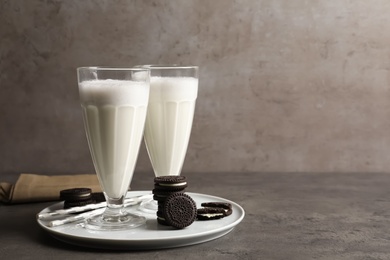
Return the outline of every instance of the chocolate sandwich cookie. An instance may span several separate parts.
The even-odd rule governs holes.
[[[91,197],[90,199],[77,201],[64,201],[64,209],[67,209],[73,207],[77,207],[84,206],[86,205],[95,203],[95,202]]]
[[[155,183],[155,189],[158,190],[178,191],[184,190],[187,186],[187,182],[185,177],[183,176],[176,176],[171,175],[167,176],[163,176],[155,177],[154,181]]]
[[[205,203],[201,203],[202,208],[203,207],[210,208],[221,208],[225,210],[225,216],[228,216],[232,214],[232,205],[230,203],[220,202],[203,202]]]
[[[98,203],[106,201],[105,197],[103,193],[104,192],[97,192],[90,194],[92,195],[92,199],[93,199],[95,203]]]
[[[220,219],[225,217],[225,210],[222,208],[211,208],[203,207],[205,208],[201,208],[197,209],[197,219],[200,220],[207,220]]]
[[[180,229],[184,228],[190,225],[195,221],[197,214],[197,210],[195,201],[191,197],[186,194],[182,193],[175,193],[166,198],[163,209],[162,213],[165,220],[169,225],[175,228]]]
[[[158,209],[157,214],[157,222],[162,225],[169,226],[170,226],[166,221],[161,210],[160,212]]]
[[[63,200],[69,202],[76,202],[80,201],[89,200],[92,198],[91,193],[92,192],[90,188],[74,188],[70,189],[60,190],[60,200]]]
[[[160,224],[166,226],[170,226],[163,217],[157,217],[157,221],[159,225]]]
[[[169,196],[176,193],[180,193],[182,191],[172,191],[156,189],[153,189],[152,191],[153,195],[153,199],[159,202],[164,202],[168,196]]]

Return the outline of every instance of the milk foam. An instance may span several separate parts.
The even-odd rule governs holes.
[[[198,86],[198,79],[191,77],[151,77],[150,86],[150,102],[171,101],[177,102],[184,101],[192,101],[197,98]]]
[[[117,80],[107,79],[105,80],[98,80],[84,81],[79,84],[79,90],[81,103],[86,104],[96,104],[94,105],[113,104],[121,105],[130,104],[135,106],[139,105],[143,105],[147,102],[148,98],[148,92],[149,84],[145,82],[132,81],[128,80]]]

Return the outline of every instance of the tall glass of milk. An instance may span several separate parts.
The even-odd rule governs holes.
[[[123,202],[131,182],[143,135],[150,89],[150,74],[148,69],[134,68],[86,67],[77,68],[80,100],[83,114],[85,130],[92,159],[99,182],[106,198],[107,206],[103,214],[89,218],[85,223],[85,228],[96,230],[121,230],[136,227],[145,223],[146,219],[125,211]]]
[[[198,66],[158,65],[144,65],[143,67],[150,68],[150,95],[144,133],[144,138],[149,157],[154,170],[155,176],[180,175],[185,158],[190,137],[194,113],[198,90]],[[142,203],[140,208],[144,211],[150,210],[151,213],[157,209],[157,204],[153,201]]]

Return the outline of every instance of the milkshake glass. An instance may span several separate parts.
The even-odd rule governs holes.
[[[85,223],[85,228],[96,230],[120,230],[132,228],[144,224],[146,220],[144,217],[132,214],[125,210],[123,202],[131,182],[142,139],[148,103],[150,84],[149,70],[140,68],[81,67],[77,69],[80,100],[83,113],[85,130],[93,162],[98,179],[106,199],[107,206],[103,214],[89,218]]]
[[[144,65],[143,67],[150,69],[150,94],[144,134],[144,138],[146,146],[153,168],[155,176],[180,175],[185,158],[190,137],[194,113],[198,90],[198,67],[194,66],[162,65]],[[146,212],[153,213],[157,210],[157,204],[153,200],[141,203],[140,209]]]

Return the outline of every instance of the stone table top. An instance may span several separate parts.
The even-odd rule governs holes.
[[[68,244],[53,238],[38,226],[34,215],[54,202],[8,205],[0,204],[0,254],[2,259],[171,259],[348,259],[390,259],[390,173],[225,173],[189,173],[185,175],[189,181],[188,191],[218,196],[234,201],[243,207],[246,212],[245,218],[232,232],[218,239],[201,244],[171,249],[143,251],[114,251],[85,248]],[[139,174],[135,173],[132,185],[133,190],[149,190],[153,184],[151,173]],[[2,174],[0,181],[15,179],[14,175]]]

